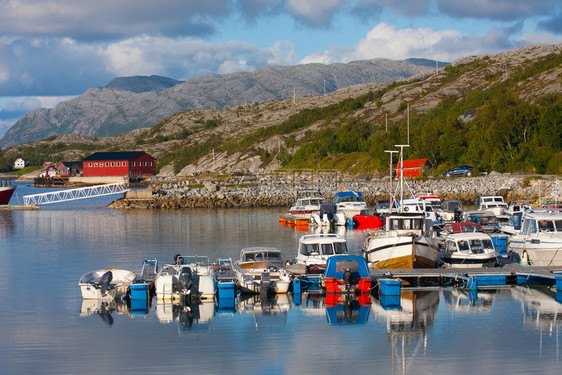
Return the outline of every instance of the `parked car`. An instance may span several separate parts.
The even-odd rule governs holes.
[[[448,170],[444,172],[443,171],[443,175],[447,177],[460,176],[472,176],[473,171],[474,167],[467,165],[461,165]]]

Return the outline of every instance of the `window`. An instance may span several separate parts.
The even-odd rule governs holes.
[[[127,166],[127,162],[122,162],[122,166],[125,167]]]
[[[338,243],[334,243],[335,249],[335,253],[338,254],[347,254],[347,250],[346,243],[342,242],[336,242]]]
[[[113,162],[111,162],[111,167],[114,167],[115,165],[115,163]]]
[[[90,167],[92,167],[92,163],[90,161],[89,166]]]
[[[333,255],[333,248],[331,244],[322,244],[321,246],[323,256],[324,255]]]
[[[312,254],[313,253],[319,254],[319,245],[317,244],[307,244],[303,245],[303,250],[302,254],[308,256]]]
[[[147,162],[145,160],[144,165],[145,166],[147,166]]]
[[[105,166],[108,167],[109,167],[109,162],[105,162]]]
[[[132,162],[132,166],[136,166],[136,162]]]
[[[98,163],[94,163],[94,167],[98,167]]]
[[[119,167],[120,167],[120,162],[116,162],[116,166]]]
[[[550,220],[540,220],[539,222],[538,220],[539,227],[539,231],[544,231],[553,232],[554,230],[554,223]]]

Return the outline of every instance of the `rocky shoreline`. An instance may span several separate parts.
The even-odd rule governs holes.
[[[314,184],[283,181],[262,176],[252,181],[240,181],[236,184],[221,184],[215,181],[207,180],[195,186],[186,180],[153,180],[147,190],[132,190],[123,198],[112,203],[109,207],[117,209],[182,209],[205,208],[254,207],[288,207],[296,201],[297,191],[304,189],[319,189],[325,199],[331,200],[336,192],[344,189],[350,191],[360,191],[369,205],[373,207],[377,200],[388,199],[389,178],[360,182],[338,182],[320,181]],[[559,200],[562,185],[557,177],[523,176],[497,174],[493,173],[487,176],[447,179],[442,178],[413,180],[407,181],[404,191],[405,197],[411,193],[425,192],[438,195],[443,199],[459,199],[466,205],[474,205],[481,195],[502,195],[508,202],[516,200],[525,200],[536,206],[547,201]],[[394,190],[399,182],[393,181]]]

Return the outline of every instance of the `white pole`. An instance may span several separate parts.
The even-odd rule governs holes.
[[[389,181],[389,206],[390,212],[392,212],[393,202],[392,178],[393,176],[392,170],[393,166],[392,157],[393,159],[393,153],[398,153],[398,151],[394,150],[386,150],[384,151],[390,154],[389,171],[390,180]]]
[[[409,145],[410,142],[409,141],[410,136],[409,127],[409,102],[407,102],[407,144]]]
[[[400,212],[402,212],[403,191],[403,180],[404,176],[403,175],[403,151],[404,147],[409,147],[409,145],[393,145],[396,147],[400,148],[400,153],[399,160],[400,166],[400,201],[401,205],[400,208]]]

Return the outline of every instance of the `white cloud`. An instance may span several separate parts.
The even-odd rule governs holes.
[[[351,47],[335,46],[327,50],[319,51],[302,59],[299,63],[311,63],[315,62],[322,63],[347,62],[355,60],[378,58],[388,58],[398,60],[417,57],[431,59],[437,58],[441,61],[451,61],[465,56],[488,53],[495,53],[505,50],[521,47],[531,42],[548,43],[559,43],[560,38],[549,34],[527,34],[517,39],[511,39],[509,29],[494,28],[481,35],[472,35],[454,30],[434,30],[430,28],[407,28],[401,29],[387,23],[381,23],[368,32],[366,36],[355,46]]]

